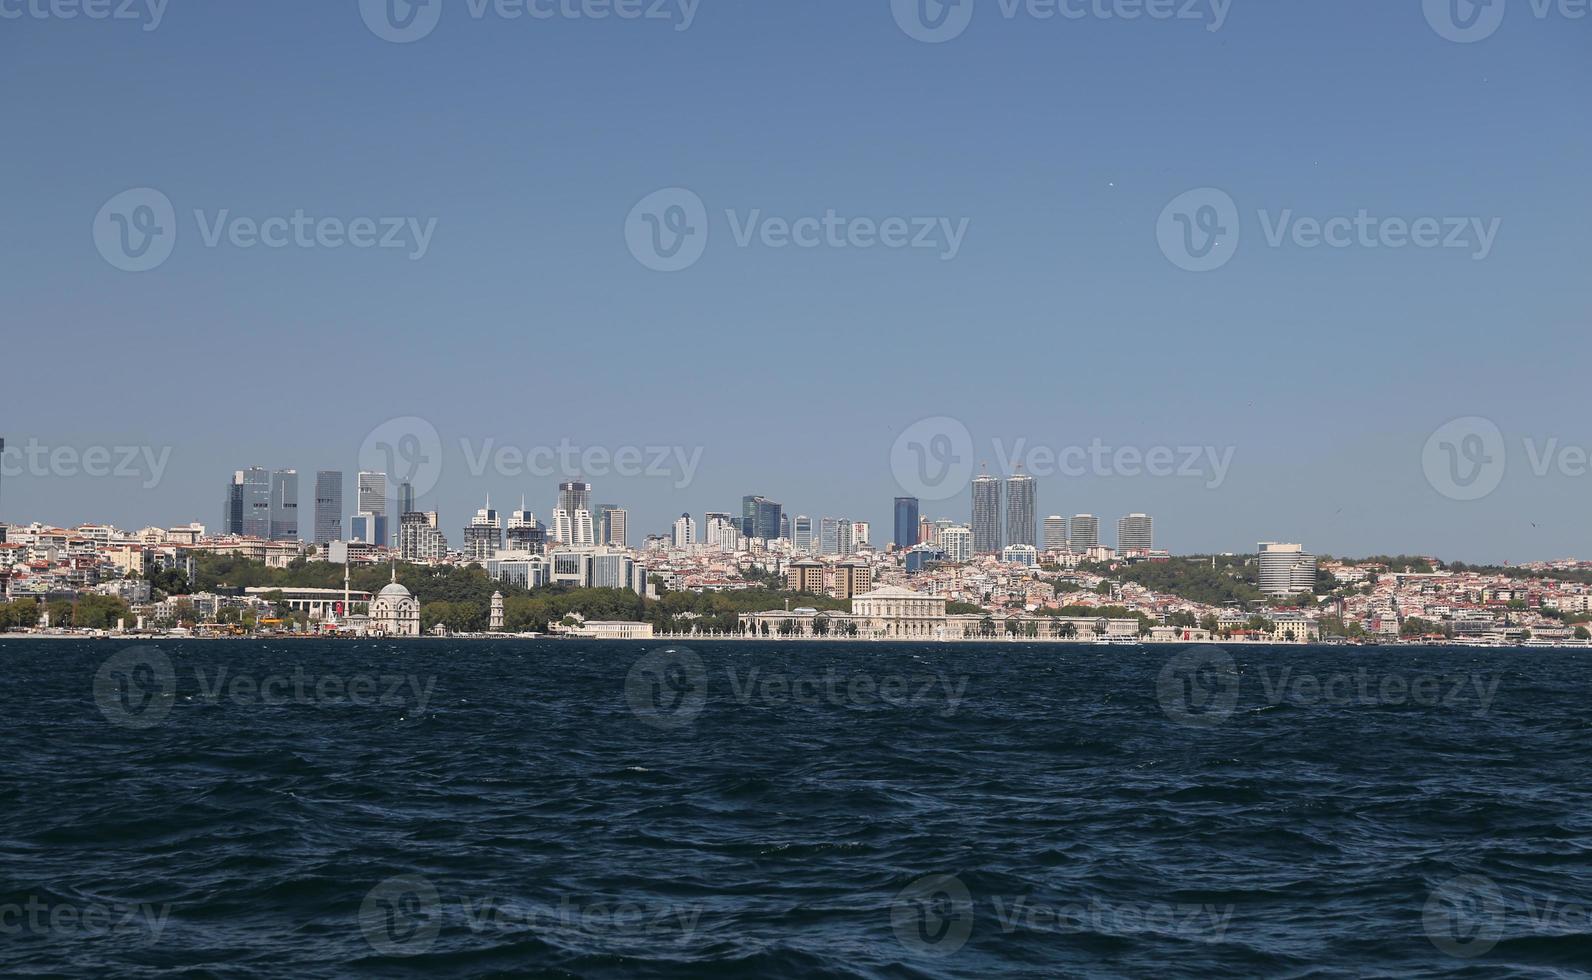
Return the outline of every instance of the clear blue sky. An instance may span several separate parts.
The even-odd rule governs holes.
[[[1440,38],[1417,0],[1326,3],[1233,2],[1224,22],[1004,17],[998,0],[980,0],[963,35],[936,45],[909,38],[886,0],[702,1],[687,31],[668,21],[472,18],[467,0],[448,0],[433,34],[411,44],[388,43],[369,30],[356,0],[170,1],[160,22],[0,19],[2,213],[5,437],[50,447],[171,446],[161,481],[27,473],[6,477],[0,517],[65,522],[216,522],[228,473],[254,463],[304,472],[304,525],[315,468],[357,469],[361,440],[387,418],[425,417],[447,447],[430,499],[452,540],[484,494],[550,512],[558,478],[472,473],[459,444],[702,447],[694,480],[594,478],[597,498],[632,510],[632,538],[761,492],[802,513],[867,519],[888,540],[896,435],[928,415],[959,419],[995,470],[994,439],[1047,446],[1232,446],[1232,465],[1219,489],[1181,478],[1041,475],[1039,512],[1154,513],[1160,544],[1178,551],[1251,549],[1257,540],[1298,540],[1323,553],[1417,551],[1481,560],[1592,556],[1592,475],[1534,474],[1523,443],[1592,446],[1587,385],[1592,187],[1592,24],[1512,0],[1495,35],[1467,45]],[[207,247],[193,210],[236,215],[437,219],[422,260],[395,249]],[[960,250],[739,247],[726,213],[968,219]],[[1259,213],[1498,219],[1492,250],[1269,247]],[[1448,500],[1423,473],[1423,446],[1438,426],[1463,415],[1495,421],[1510,454],[1501,486],[1480,501]],[[679,273],[646,269],[626,247],[626,215],[649,193],[687,187],[706,203],[710,239],[700,261]],[[144,186],[164,192],[177,211],[176,250],[152,272],[122,272],[95,250],[95,216],[113,195]],[[1170,200],[1202,186],[1223,189],[1238,205],[1243,237],[1218,271],[1184,272],[1157,247],[1157,220]],[[966,493],[923,511],[966,520]]]

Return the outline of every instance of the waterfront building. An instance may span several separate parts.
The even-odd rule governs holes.
[[[390,636],[416,637],[420,635],[420,604],[409,590],[397,582],[395,566],[391,583],[380,591],[370,604],[368,622],[371,630]]]

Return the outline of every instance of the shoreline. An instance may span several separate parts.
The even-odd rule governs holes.
[[[0,648],[8,641],[45,640],[119,641],[138,643],[189,642],[268,642],[273,641],[494,642],[517,641],[588,642],[622,644],[762,643],[771,644],[877,644],[934,646],[1041,645],[1072,648],[1135,648],[1231,647],[1369,649],[1385,650],[1398,648],[1484,650],[1592,650],[1592,640],[1531,643],[1470,643],[1452,640],[1420,642],[1341,642],[1323,641],[1305,642],[1238,640],[1062,640],[1026,637],[957,638],[953,639],[877,637],[793,637],[661,634],[653,637],[620,638],[564,636],[548,634],[460,634],[445,636],[348,636],[283,634],[252,636],[203,636],[145,633],[80,633],[57,631],[0,633]]]

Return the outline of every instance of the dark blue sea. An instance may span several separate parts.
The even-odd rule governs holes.
[[[722,643],[688,645],[508,641],[128,643],[4,639],[0,652],[0,975],[87,977],[654,977],[691,978],[1585,976],[1592,963],[1592,663],[1587,652],[1543,650]]]

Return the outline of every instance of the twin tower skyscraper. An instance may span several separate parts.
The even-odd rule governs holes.
[[[1000,552],[1005,544],[1037,545],[1037,533],[1035,480],[1020,471],[1002,481],[984,472],[972,481],[972,508],[971,525],[973,551],[978,554],[995,554]],[[1003,481],[1006,516],[1003,539],[1002,515],[1002,485]]]

